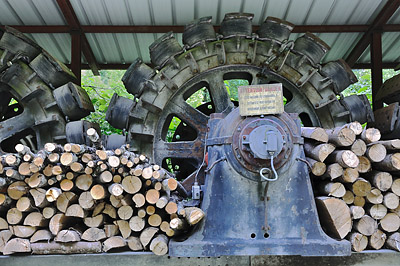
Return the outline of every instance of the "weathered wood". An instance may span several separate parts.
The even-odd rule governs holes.
[[[119,232],[118,226],[114,224],[108,224],[104,225],[104,230],[106,234],[106,237],[109,238],[118,234]]]
[[[51,233],[55,236],[63,229],[67,227],[68,226],[70,221],[71,221],[71,217],[68,217],[63,214],[55,214],[50,220],[49,225],[49,229]]]
[[[150,204],[156,204],[160,196],[159,191],[158,191],[154,189],[151,189],[147,190],[145,195],[146,201]]]
[[[28,197],[22,197],[19,199],[18,200],[16,204],[16,208],[20,211],[23,212],[27,212],[32,211],[34,207],[34,203],[32,199]]]
[[[180,231],[187,230],[189,226],[186,220],[185,219],[177,218],[172,218],[169,224],[170,228],[176,231]]]
[[[326,169],[326,164],[307,157],[308,158],[306,158],[309,164],[310,167],[311,165],[311,173],[316,176],[321,176],[325,173]]]
[[[365,211],[364,208],[363,208],[359,206],[350,206],[351,215],[353,220],[359,219],[363,217],[365,215]]]
[[[56,205],[57,209],[63,213],[65,213],[70,205],[76,203],[77,201],[77,196],[75,193],[71,192],[64,192],[57,198],[56,203]]]
[[[134,194],[138,192],[141,189],[142,185],[142,181],[136,176],[126,176],[122,181],[122,183],[121,183],[125,191],[130,194]]]
[[[348,205],[352,204],[354,201],[354,195],[351,191],[347,190],[346,190],[345,194],[342,198],[343,201]]]
[[[43,241],[49,242],[49,241],[53,239],[53,235],[52,234],[49,230],[45,229],[40,229],[42,230],[37,230],[32,236],[30,239],[31,244],[36,242]]]
[[[82,237],[81,235],[82,240],[85,240],[90,242],[99,241],[107,238],[104,230],[99,228],[96,228],[92,227],[94,228],[89,228],[83,232]]]
[[[103,214],[99,214],[93,217],[85,217],[84,219],[84,223],[87,227],[92,228],[101,227],[101,226],[104,222],[104,216]]]
[[[393,182],[393,179],[391,174],[387,172],[373,171],[372,171],[367,175],[373,186],[384,192],[390,189]]]
[[[9,228],[8,222],[7,222],[5,218],[0,217],[0,231],[3,230],[5,230]]]
[[[21,212],[16,208],[12,208],[7,211],[6,218],[7,222],[11,225],[13,225],[21,223],[24,217],[23,213]]]
[[[114,196],[119,196],[123,194],[124,190],[123,186],[121,184],[117,183],[114,183],[110,185],[109,184],[108,189],[109,193]]]
[[[379,162],[374,164],[374,168],[378,170],[387,171],[400,171],[400,153],[395,153],[391,154],[387,154],[383,160]]]
[[[350,240],[352,250],[357,251],[355,252],[360,252],[366,249],[368,244],[368,238],[364,235],[360,233],[356,232],[354,232],[349,235],[349,242]]]
[[[383,205],[387,207],[389,209],[396,209],[399,205],[399,196],[391,192],[386,192],[383,197]]]
[[[398,196],[400,196],[400,178],[396,178],[398,179],[393,180],[392,185],[390,189],[390,190]]]
[[[150,250],[155,254],[159,256],[160,256],[164,255],[168,253],[168,244],[169,240],[167,236],[160,234],[159,234],[151,241],[150,246]]]
[[[359,177],[359,172],[354,168],[346,168],[343,170],[343,174],[339,179],[340,181],[344,183],[354,183]]]
[[[159,230],[158,228],[152,227],[148,227],[142,231],[139,237],[140,241],[145,249],[150,242],[154,236]]]
[[[362,234],[366,236],[370,236],[378,229],[378,225],[376,220],[367,215],[364,215],[363,217],[354,223],[354,229],[355,229]]]
[[[375,128],[365,128],[361,134],[360,137],[368,144],[370,143],[379,141],[381,137],[381,134],[379,130]]]
[[[90,242],[78,241],[80,242],[65,243],[49,242],[33,243],[31,244],[32,254],[42,255],[55,254],[79,254],[102,253],[102,247],[101,242]]]
[[[332,143],[337,146],[348,146],[352,145],[356,138],[354,131],[348,128],[344,127],[337,127],[333,129],[327,129],[326,131],[328,135],[329,141],[331,143]]]
[[[335,150],[330,154],[326,160],[331,163],[337,163],[343,167],[346,168],[355,168],[357,167],[359,163],[359,159],[358,158],[352,151],[348,150]]]
[[[111,182],[113,178],[113,174],[109,171],[108,170],[104,171],[100,174],[98,179],[100,183],[107,183]]]
[[[71,204],[67,209],[65,213],[65,215],[70,217],[85,218],[87,215],[87,211],[86,211],[78,204]]]
[[[363,178],[358,178],[352,185],[352,192],[353,192],[355,196],[359,196],[363,197],[367,195],[371,190],[371,186],[370,182],[369,182]]]
[[[350,210],[346,203],[339,199],[327,197],[317,197],[316,201],[321,220],[320,220],[323,225],[329,233],[338,238],[342,239],[351,231],[352,223]]]
[[[399,231],[388,236],[387,240],[386,241],[386,245],[391,249],[398,251],[400,251],[400,235]]]
[[[394,140],[389,140],[377,141],[376,143],[382,144],[388,151],[395,151],[400,150],[400,139],[392,139]]]
[[[367,202],[371,203],[372,204],[379,204],[383,202],[383,196],[380,190],[376,188],[372,188],[370,192],[368,192],[365,198]]]
[[[17,238],[13,238],[7,242],[3,250],[3,254],[5,255],[9,255],[15,253],[22,253],[31,252],[31,250],[30,243],[28,239]]]
[[[129,248],[133,251],[138,251],[143,250],[143,247],[140,241],[139,237],[129,236],[126,240],[127,243]]]
[[[370,144],[372,145],[368,145],[367,150],[365,153],[365,156],[373,163],[378,163],[384,160],[386,156],[387,152],[385,148],[382,144]]]
[[[69,191],[73,189],[74,187],[74,182],[68,179],[63,179],[60,183],[60,188],[64,191]]]
[[[178,208],[177,204],[175,202],[171,201],[165,206],[165,211],[169,214],[173,214],[177,212]]]
[[[130,206],[123,206],[119,208],[118,209],[117,214],[118,212],[118,217],[122,219],[123,220],[127,220],[131,218],[133,214],[133,208]]]
[[[87,174],[83,174],[83,175],[78,176],[75,181],[75,186],[79,189],[83,191],[88,191],[90,188],[93,182],[93,180],[92,176]]]
[[[164,195],[160,197],[156,203],[156,207],[160,209],[166,208],[164,207],[168,204],[169,198],[165,195]]]
[[[86,132],[87,135],[91,141],[94,145],[97,150],[102,150],[103,148],[103,146],[100,137],[97,132],[94,128],[89,128]]]
[[[316,144],[307,142],[305,142],[303,146],[307,157],[309,157],[320,162],[324,162],[325,159],[335,150],[335,146],[329,143]]]
[[[120,232],[123,238],[126,239],[130,236],[132,231],[129,225],[129,222],[125,220],[116,220],[118,221],[113,222],[117,224]]]
[[[395,213],[389,212],[380,220],[380,224],[379,224],[382,229],[383,230],[390,233],[397,231],[400,227],[400,217]]]
[[[50,204],[46,197],[46,190],[41,188],[36,188],[34,189],[30,189],[29,192],[33,198],[36,207],[43,208],[48,205]]]
[[[81,234],[75,230],[73,229],[64,229],[59,232],[55,238],[55,242],[68,243],[73,242],[77,242],[81,240]]]
[[[354,198],[354,202],[352,203],[356,206],[360,206],[363,207],[365,204],[365,198],[361,196],[355,196]]]
[[[29,188],[24,181],[17,181],[10,184],[7,189],[7,193],[10,198],[14,200],[18,200],[28,192]]]
[[[127,244],[127,242],[120,236],[112,236],[104,241],[102,245],[103,247],[103,251],[106,252],[112,249],[125,247]]]
[[[185,213],[185,218],[189,225],[193,226],[194,225],[198,223],[205,217],[205,213],[200,208],[194,207],[186,207],[185,209],[184,207]]]
[[[62,190],[60,188],[54,187],[49,188],[46,192],[46,197],[47,201],[52,202],[56,201],[58,197],[62,194]]]
[[[322,176],[322,177],[330,179],[332,181],[337,178],[341,176],[343,173],[343,167],[341,166],[337,163],[327,164],[327,168],[325,172]]]
[[[155,227],[159,227],[162,221],[162,219],[160,215],[156,213],[151,215],[148,218],[148,224],[151,226]]]
[[[345,195],[346,191],[346,190],[343,184],[339,182],[321,182],[319,185],[319,190],[322,195],[338,197],[342,197]]]
[[[359,159],[359,163],[356,169],[360,173],[367,173],[367,172],[371,171],[372,165],[370,161],[367,157],[363,156],[359,156],[358,159]]]
[[[146,202],[145,197],[144,195],[140,193],[136,193],[132,198],[133,202],[135,203],[135,207],[137,208],[141,208],[140,207],[144,206],[145,202]]]
[[[352,144],[350,148],[352,152],[358,156],[363,156],[365,153],[367,149],[367,146],[363,140],[359,139],[358,139],[356,140],[355,140],[353,144]]]
[[[367,213],[374,219],[381,219],[386,216],[387,212],[387,208],[384,205],[380,204],[375,204],[371,206],[366,208]]]
[[[112,218],[115,219],[117,218],[117,213],[115,209],[112,205],[108,204],[105,204],[104,210],[102,212]]]
[[[49,219],[55,215],[57,211],[56,208],[52,207],[45,207],[42,211],[43,216],[45,219]]]
[[[320,142],[324,142],[324,143],[328,142],[329,137],[325,130],[319,127],[301,127],[301,136],[305,138],[314,140]]]
[[[9,230],[4,230],[0,231],[0,252],[1,254],[4,250],[4,248],[6,244],[13,235],[11,231]]]
[[[42,213],[37,211],[38,212],[32,212],[27,215],[24,220],[23,225],[25,225],[35,227],[43,227],[47,226],[49,221],[45,218],[43,217]]]
[[[95,200],[99,200],[104,199],[107,195],[105,188],[100,184],[96,184],[90,189],[90,193],[93,199]]]

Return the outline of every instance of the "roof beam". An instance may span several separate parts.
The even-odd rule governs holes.
[[[369,28],[364,34],[354,47],[347,57],[346,61],[351,68],[367,48],[370,43],[372,33],[379,29],[387,23],[387,22],[392,16],[400,6],[400,0],[389,0],[382,9],[372,23]]]
[[[99,67],[93,52],[85,35],[82,30],[80,23],[71,4],[69,0],[57,0],[57,3],[65,18],[67,23],[70,28],[70,32],[74,32],[78,31],[81,35],[81,39],[82,51],[94,75],[99,75]]]
[[[184,26],[170,25],[157,26],[149,25],[81,25],[80,27],[82,32],[87,33],[165,33],[171,31],[178,33],[182,33],[184,29]],[[349,33],[367,32],[370,26],[368,25],[296,25],[292,32],[297,33],[313,32],[314,33],[340,33],[344,32]],[[71,27],[64,25],[10,25],[10,26],[24,33],[71,33]],[[385,32],[400,32],[400,24],[386,24],[379,28],[380,31]],[[253,26],[253,31],[257,30],[260,26]],[[214,27],[218,32],[219,26]],[[0,27],[4,28],[4,26],[0,26]]]

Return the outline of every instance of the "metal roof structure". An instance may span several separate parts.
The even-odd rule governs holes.
[[[10,25],[25,33],[62,62],[70,65],[74,72],[81,67],[90,67],[95,73],[99,69],[126,69],[132,61],[139,57],[145,62],[150,62],[148,50],[149,45],[166,32],[174,30],[176,39],[181,42],[184,25],[200,17],[212,16],[217,30],[226,13],[235,12],[254,13],[253,23],[255,31],[267,16],[274,16],[288,21],[296,25],[290,38],[294,39],[308,31],[314,33],[332,47],[323,60],[325,62],[343,57],[354,68],[371,68],[370,43],[374,39],[378,49],[382,49],[382,57],[375,59],[385,68],[394,68],[400,61],[400,0],[394,0],[83,0],[0,0],[0,25]]]

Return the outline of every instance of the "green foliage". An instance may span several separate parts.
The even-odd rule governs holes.
[[[95,108],[95,112],[92,112],[88,117],[84,118],[89,121],[98,123],[99,124],[103,134],[110,135],[108,134],[116,133],[120,134],[121,130],[113,128],[105,119],[105,115],[109,105],[109,103],[113,94],[116,93],[120,96],[132,99],[135,98],[127,92],[121,80],[122,76],[124,75],[125,71],[121,70],[100,70],[100,76],[94,76],[90,70],[82,70],[82,79],[81,86],[86,90],[90,97]]]

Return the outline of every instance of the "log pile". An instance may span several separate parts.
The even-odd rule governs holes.
[[[17,153],[2,155],[0,163],[0,253],[5,255],[24,252],[40,254],[99,253],[117,249],[138,251],[149,250],[158,255],[165,255],[168,251],[168,238],[184,233],[203,218],[204,214],[198,207],[185,207],[183,199],[187,197],[184,189],[170,173],[155,164],[150,164],[148,157],[130,152],[127,145],[115,150],[104,150],[95,131],[89,128],[88,133],[95,147],[67,143],[63,146],[51,143],[46,144],[43,150],[36,153],[31,152],[29,148],[20,144],[16,145]]]
[[[381,136],[379,130],[372,128],[363,129],[357,121],[337,128],[326,130],[308,127],[302,129],[302,135],[305,140],[304,148],[310,171],[319,214],[322,227],[332,237],[339,239],[346,239],[350,241],[353,250],[359,252],[369,248],[375,250],[386,248],[400,251],[400,209],[399,205],[400,187],[400,140],[380,140]]]

